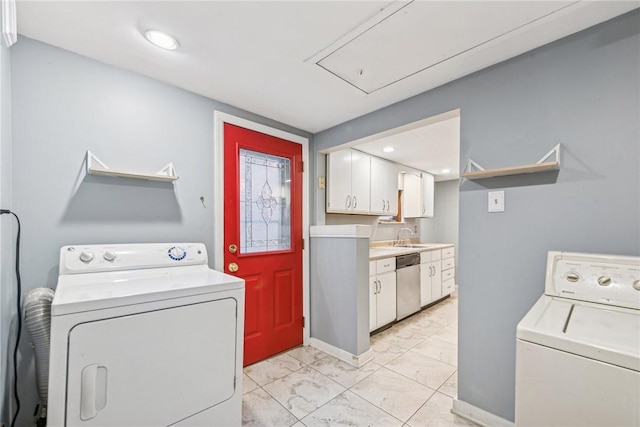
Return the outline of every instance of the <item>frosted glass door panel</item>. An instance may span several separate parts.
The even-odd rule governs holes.
[[[240,149],[239,167],[240,175],[239,197],[240,203],[240,253],[244,254],[290,250],[291,246],[291,168],[290,159],[244,149]]]

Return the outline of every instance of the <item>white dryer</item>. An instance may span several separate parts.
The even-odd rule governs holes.
[[[558,252],[548,252],[545,292],[517,326],[516,359],[516,397],[515,420],[516,426],[582,426],[623,427],[640,426],[640,257],[630,257]]]
[[[244,280],[209,269],[206,249],[203,244],[124,244],[62,247],[60,255],[60,274],[52,306],[48,417],[48,427],[72,426],[241,426],[244,298]]]

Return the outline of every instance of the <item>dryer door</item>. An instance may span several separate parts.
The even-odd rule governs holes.
[[[235,359],[243,355],[236,355],[236,299],[228,298],[219,300],[85,323],[74,327],[69,336],[66,426],[167,426],[213,406],[231,397],[235,390]]]

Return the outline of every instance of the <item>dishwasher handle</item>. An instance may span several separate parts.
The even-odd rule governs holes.
[[[404,268],[420,264],[420,253],[410,253],[412,254],[400,255],[396,257],[396,269]]]

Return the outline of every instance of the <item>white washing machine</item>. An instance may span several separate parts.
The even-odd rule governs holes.
[[[59,278],[52,306],[48,415],[47,425],[52,427],[71,426],[241,426],[244,295],[244,280],[208,268],[207,252],[203,244],[126,244],[118,245],[68,246],[61,249]]]
[[[559,252],[548,252],[545,292],[517,326],[516,361],[516,397],[515,420],[516,426],[582,426],[623,427],[640,426],[640,257],[629,257]]]

